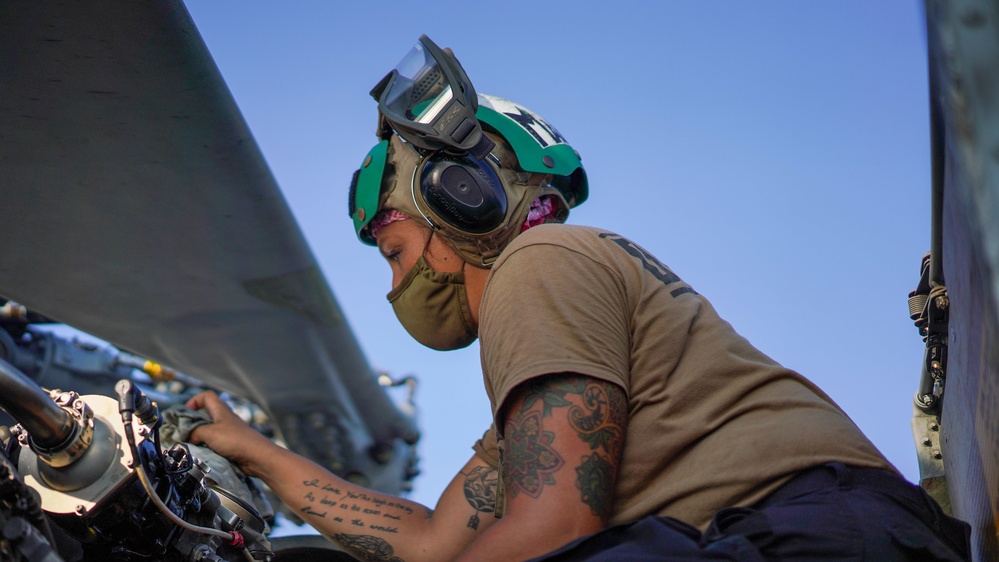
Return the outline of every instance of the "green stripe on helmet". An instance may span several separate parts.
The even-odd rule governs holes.
[[[351,198],[352,220],[358,237],[364,244],[375,245],[375,240],[364,230],[379,210],[379,203],[381,192],[381,185],[386,164],[389,141],[383,140],[373,147],[366,156],[358,173],[356,184],[352,189]]]
[[[480,94],[476,118],[485,126],[500,134],[512,148],[517,158],[520,168],[527,172],[547,174],[564,177],[565,181],[552,182],[561,190],[567,190],[572,193],[563,193],[573,206],[583,202],[588,196],[588,186],[585,172],[578,154],[554,129],[528,109],[508,100]],[[488,105],[502,104],[519,110],[513,115],[501,113]],[[518,122],[518,119],[530,121],[536,128],[533,134],[523,122]],[[536,136],[540,132],[553,137],[542,142]]]

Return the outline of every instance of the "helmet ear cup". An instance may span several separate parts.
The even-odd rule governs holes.
[[[419,174],[419,190],[424,202],[434,215],[451,227],[468,234],[481,234],[489,232],[501,225],[507,212],[508,202],[500,178],[487,162],[467,155],[455,155],[439,150],[427,158],[422,165]]]

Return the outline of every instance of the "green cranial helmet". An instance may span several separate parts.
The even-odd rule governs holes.
[[[349,211],[359,238],[370,245],[376,243],[368,227],[382,209],[395,209],[439,232],[466,262],[489,266],[520,230],[535,198],[552,194],[558,202],[555,219],[564,221],[570,209],[587,198],[587,179],[578,155],[559,132],[527,108],[496,96],[478,95],[454,54],[423,35],[400,63],[370,91],[379,105],[379,143],[370,151],[351,183]]]
[[[564,220],[571,208],[586,200],[588,193],[587,177],[578,154],[555,128],[524,106],[502,98],[480,94],[475,115],[485,135],[496,143],[483,159],[450,151],[423,151],[392,133],[372,148],[354,175],[350,188],[349,212],[359,239],[370,246],[376,244],[368,227],[377,214],[384,209],[395,209],[439,231],[464,260],[474,265],[490,265],[511,240],[519,233],[534,199],[545,194],[555,195],[559,208],[559,218]]]

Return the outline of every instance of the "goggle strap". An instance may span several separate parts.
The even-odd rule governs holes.
[[[378,116],[378,121],[376,131],[376,136],[381,140],[389,140],[393,132],[393,129],[391,124],[384,114],[379,109]]]
[[[468,153],[477,160],[483,160],[496,146],[495,142],[484,133],[482,133],[479,141]]]

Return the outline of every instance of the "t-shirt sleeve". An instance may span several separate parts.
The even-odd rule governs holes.
[[[579,251],[560,245],[548,243],[534,243],[516,249],[494,268],[488,283],[480,312],[480,341],[485,382],[495,415],[512,389],[526,380],[547,374],[571,372],[590,376],[617,384],[628,392],[630,353],[630,307],[624,280],[620,273]]]
[[[487,463],[491,468],[498,469],[499,465],[499,458],[495,425],[491,425],[489,429],[484,433],[483,437],[476,441],[472,447],[477,456]]]

